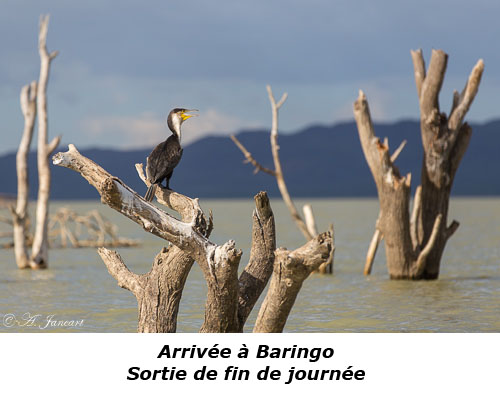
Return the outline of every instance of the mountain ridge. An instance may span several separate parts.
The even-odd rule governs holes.
[[[330,125],[313,125],[290,134],[281,134],[278,139],[280,146],[280,154],[285,177],[290,192],[293,197],[376,197],[376,187],[363,155],[355,123],[351,121]],[[172,188],[191,197],[208,198],[250,198],[260,190],[266,190],[272,196],[280,196],[274,178],[262,172],[254,175],[252,166],[244,163],[243,155],[227,136],[207,136],[185,147],[182,160],[174,172],[171,182]],[[452,195],[486,196],[500,195],[500,156],[500,119],[480,124],[471,124],[473,133],[469,147],[460,165],[455,179]],[[388,137],[392,152],[405,139],[407,143],[396,163],[402,174],[412,172],[412,189],[419,184],[423,152],[420,135],[419,122],[414,120],[402,120],[392,123],[374,123],[375,133],[380,138]],[[123,150],[93,148],[79,149],[81,153],[99,164],[142,195],[147,189],[137,176],[134,163],[144,162],[151,149]],[[98,199],[98,193],[73,171],[51,165],[52,179],[51,198],[56,199]],[[269,140],[269,132],[262,130],[244,130],[236,136],[262,165],[272,168],[273,164]],[[0,156],[0,167],[4,173],[0,179],[2,193],[15,193],[17,182],[15,166],[15,152]],[[32,151],[29,155],[30,198],[36,198],[37,188],[36,152]],[[65,147],[56,151],[66,151]]]

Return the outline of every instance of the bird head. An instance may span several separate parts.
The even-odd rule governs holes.
[[[167,124],[170,130],[175,134],[176,134],[179,140],[181,139],[181,126],[183,122],[192,117],[197,115],[192,113],[199,111],[195,109],[175,108],[171,110],[167,118]]]

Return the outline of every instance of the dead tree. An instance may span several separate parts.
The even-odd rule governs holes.
[[[438,279],[440,262],[447,241],[460,225],[455,221],[446,226],[451,188],[459,164],[468,146],[472,131],[469,125],[463,120],[477,92],[484,67],[483,61],[479,60],[473,69],[462,93],[454,92],[453,103],[449,118],[445,114],[440,112],[438,97],[444,78],[447,61],[447,56],[442,50],[433,50],[429,67],[426,74],[422,51],[412,51],[417,91],[419,97],[421,116],[421,130],[424,153],[421,184],[416,191],[411,218],[409,210],[411,174],[402,177],[389,154],[389,143],[382,143],[375,135],[365,95],[361,92],[354,106],[354,113],[364,154],[373,176],[377,187],[380,204],[380,213],[376,228],[382,233],[385,242],[387,263],[389,274],[392,279]]]
[[[378,226],[380,218],[380,214],[375,225],[375,231],[373,236],[367,253],[364,271],[364,275],[370,275],[373,264],[374,259],[379,245],[383,237],[383,236]],[[407,140],[404,140],[396,150],[393,154],[390,159],[393,164],[406,144]],[[388,142],[388,138],[384,138],[384,145],[389,146]]]
[[[13,229],[13,239],[16,263],[18,267],[22,269],[31,267],[27,247],[27,239],[29,231],[28,226],[28,209],[29,193],[28,170],[28,156],[33,134],[36,116],[36,100],[37,84],[34,80],[30,85],[27,85],[22,88],[20,98],[20,104],[24,119],[24,128],[22,138],[16,156],[17,186],[17,200],[16,207],[11,206],[10,209],[12,215]]]
[[[38,119],[38,138],[37,159],[38,173],[39,175],[38,198],[36,210],[36,224],[30,264],[32,268],[46,268],[48,265],[48,237],[47,232],[50,188],[51,178],[49,164],[49,158],[51,154],[57,147],[60,141],[60,136],[56,137],[48,144],[48,130],[47,99],[46,94],[51,62],[59,53],[55,51],[49,54],[46,45],[46,41],[49,19],[49,15],[40,17],[39,42],[38,46],[41,63],[36,100]]]
[[[102,202],[139,224],[147,231],[170,242],[170,246],[156,256],[151,271],[144,275],[138,275],[130,271],[116,252],[101,247],[98,251],[109,272],[117,281],[119,286],[130,290],[137,297],[139,319],[138,332],[172,332],[176,330],[177,313],[187,275],[195,260],[200,266],[208,287],[204,321],[200,332],[242,332],[244,323],[264,288],[273,270],[282,272],[276,279],[276,289],[268,291],[264,304],[285,304],[285,310],[278,315],[268,312],[260,312],[255,331],[281,331],[302,281],[330,255],[332,244],[331,234],[327,232],[320,234],[300,249],[290,252],[287,257],[280,254],[275,257],[274,217],[266,194],[262,192],[256,196],[256,210],[253,216],[253,241],[250,262],[238,279],[238,267],[242,253],[231,240],[222,245],[217,245],[208,239],[212,224],[211,219],[206,217],[199,206],[198,199],[192,199],[166,189],[157,189],[156,195],[159,202],[176,211],[183,217],[181,222],[144,199],[117,178],[112,176],[101,167],[80,154],[74,146],[70,144],[68,152],[54,154],[53,163],[77,171],[100,192]],[[144,181],[142,166],[137,165],[139,174]]]
[[[245,157],[245,162],[250,163],[255,167],[254,174],[261,171],[275,177],[279,189],[283,200],[288,209],[293,220],[301,232],[308,241],[318,235],[314,215],[310,204],[303,205],[304,219],[300,215],[289,193],[284,176],[279,154],[278,135],[278,122],[279,124],[278,114],[279,110],[286,100],[288,95],[284,93],[281,99],[277,103],[274,97],[271,87],[267,84],[266,89],[267,89],[272,111],[272,125],[270,139],[274,165],[274,170],[265,167],[261,165],[235,136],[231,134],[231,139],[241,151]],[[317,270],[322,273],[333,273],[334,252],[335,246],[333,246],[329,259]],[[333,225],[330,225],[330,231],[334,241]]]
[[[75,248],[90,247],[125,247],[138,246],[140,242],[136,240],[125,238],[118,236],[118,228],[103,216],[96,210],[93,210],[84,215],[78,215],[75,211],[62,207],[55,214],[50,216],[48,228],[49,234],[49,248],[59,247],[64,248],[71,246]]]

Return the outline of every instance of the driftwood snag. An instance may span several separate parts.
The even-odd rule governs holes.
[[[420,102],[421,120],[421,130],[424,153],[421,184],[416,190],[411,218],[409,213],[411,174],[402,177],[394,162],[395,158],[389,156],[389,147],[387,142],[383,143],[375,135],[365,94],[361,91],[357,100],[354,104],[354,113],[364,154],[376,184],[380,203],[380,213],[376,228],[381,234],[375,233],[367,258],[365,273],[369,272],[377,244],[382,236],[385,242],[388,272],[392,279],[438,279],[440,262],[447,241],[459,226],[455,220],[447,228],[446,223],[451,189],[454,177],[460,161],[467,148],[471,134],[471,127],[462,121],[477,92],[484,66],[482,59],[476,64],[462,93],[455,92],[452,110],[449,118],[439,110],[438,96],[443,82],[448,57],[442,50],[433,50],[427,75],[421,50],[412,52],[417,90]]]
[[[138,301],[139,317],[138,332],[175,332],[178,308],[186,278],[194,261],[201,267],[208,289],[204,320],[200,332],[242,332],[243,326],[257,299],[266,285],[273,269],[276,270],[274,217],[266,194],[262,192],[255,196],[256,208],[253,217],[253,240],[250,260],[239,279],[237,273],[242,251],[235,248],[235,243],[231,240],[220,246],[209,241],[208,237],[213,226],[211,217],[206,217],[199,206],[198,199],[191,199],[178,193],[160,187],[156,192],[156,197],[159,202],[176,211],[183,217],[181,222],[147,201],[118,179],[112,176],[101,167],[80,154],[73,145],[69,145],[68,152],[54,154],[53,163],[77,171],[100,192],[102,202],[139,224],[147,231],[170,242],[170,246],[156,256],[151,271],[144,275],[136,275],[128,269],[118,253],[104,248],[99,248],[99,253],[110,273],[117,281],[120,286],[133,292]],[[296,269],[314,270],[327,258],[332,246],[331,234],[327,232],[320,235],[298,250],[293,263]],[[280,316],[275,318],[279,325],[270,325],[273,331],[281,331],[290,311],[291,305],[280,311]],[[142,165],[138,163],[137,168],[140,177],[145,181]],[[272,296],[283,296],[282,292]],[[291,300],[286,296],[287,305]]]
[[[90,247],[101,247],[105,246],[112,247],[127,247],[139,245],[139,241],[118,236],[118,228],[104,217],[96,210],[92,210],[83,215],[78,215],[75,211],[62,207],[53,215],[51,215],[48,228],[49,232],[49,244],[51,248],[58,247],[65,248],[71,246],[75,248]]]

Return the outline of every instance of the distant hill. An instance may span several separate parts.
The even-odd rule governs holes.
[[[312,126],[293,134],[281,134],[279,138],[281,158],[285,176],[291,195],[297,197],[335,197],[376,196],[376,189],[370,172],[365,161],[354,122],[328,126]],[[262,172],[254,176],[252,166],[243,163],[243,156],[228,137],[217,136],[204,138],[186,147],[180,164],[175,171],[171,183],[172,188],[193,197],[208,198],[251,197],[260,190],[265,190],[272,196],[279,195],[274,179]],[[500,119],[484,124],[473,124],[473,134],[470,145],[458,169],[452,195],[500,195]],[[416,187],[420,179],[422,156],[419,121],[402,121],[388,124],[374,124],[377,137],[388,137],[392,152],[404,138],[408,143],[396,162],[402,174],[413,172],[412,187]],[[136,175],[134,163],[144,162],[151,149],[124,151],[91,148],[87,149],[79,148],[80,152],[98,163],[143,195],[146,188]],[[74,172],[64,168],[52,166],[52,199],[97,199],[97,192]],[[269,142],[269,131],[245,131],[238,134],[238,138],[262,164],[272,167],[272,160]],[[4,193],[16,193],[15,153],[0,156],[1,183],[0,190]],[[31,192],[32,199],[36,196],[36,155],[33,151],[29,157]]]

